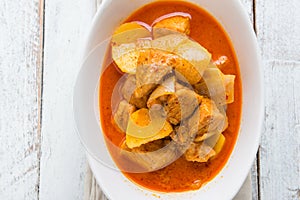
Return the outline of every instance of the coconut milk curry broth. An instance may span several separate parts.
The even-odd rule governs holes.
[[[192,4],[182,1],[158,1],[145,6],[130,15],[124,23],[136,21],[145,23],[150,26],[162,16],[172,13],[186,13],[189,18],[189,25],[180,31],[199,43],[203,47],[211,54],[210,62],[223,72],[221,74],[229,74],[235,76],[233,89],[234,95],[234,101],[227,104],[227,111],[226,111],[228,122],[221,135],[226,139],[221,141],[222,147],[218,149],[211,149],[215,153],[206,158],[193,157],[196,152],[192,150],[191,154],[186,153],[169,165],[156,171],[144,173],[133,173],[123,172],[127,178],[144,187],[153,190],[167,192],[179,192],[198,189],[205,183],[213,179],[225,165],[232,151],[236,141],[240,126],[242,93],[240,74],[238,65],[234,50],[228,36],[220,25],[212,16],[202,9]],[[130,143],[129,138],[126,137],[126,127],[122,131],[122,126],[118,126],[121,122],[114,118],[111,106],[111,98],[115,85],[128,69],[121,69],[117,62],[113,62],[106,68],[101,77],[99,102],[102,128],[104,133],[113,144],[124,148],[124,145],[130,150],[138,148],[146,142],[136,145],[136,143]],[[113,149],[108,141],[108,146],[115,161],[119,166],[133,164],[130,160],[123,157],[113,150]],[[159,138],[161,143],[174,139],[174,132],[176,132],[176,120],[170,120],[170,128],[173,127],[172,132],[167,134],[163,137]],[[147,107],[142,109],[143,105],[134,107],[130,114],[135,113],[133,119],[137,119],[147,112]],[[210,102],[210,105],[214,105],[208,98],[200,97],[197,94],[197,98],[202,98],[201,102]],[[111,48],[108,49],[107,60],[111,60]],[[144,123],[145,117],[141,120],[136,123]],[[127,145],[123,142],[128,140]],[[125,101],[125,105],[129,106]],[[171,22],[166,24],[172,24]]]

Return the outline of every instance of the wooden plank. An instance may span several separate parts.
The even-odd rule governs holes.
[[[251,170],[251,174],[252,190],[252,200],[259,200],[259,192],[258,175],[258,167],[257,162],[258,164],[257,157],[253,163]]]
[[[300,14],[297,9],[300,5],[300,1],[296,0],[283,1],[277,0],[256,0],[255,12],[256,16],[256,27],[263,58],[270,61],[264,63],[265,69],[266,105],[265,128],[261,144],[259,174],[260,195],[261,199],[300,199],[300,177],[299,173],[300,163],[299,155],[300,149],[299,145],[300,141],[299,126],[299,101],[300,95],[298,87],[300,78],[299,54],[300,35],[295,33],[300,32],[299,22],[300,24]]]
[[[278,0],[256,0],[256,24],[258,37],[260,45],[262,52],[263,58],[269,60],[277,59],[282,60],[291,60],[300,61],[300,53],[299,49],[300,43],[300,11],[299,13],[300,1],[298,0],[290,0],[286,1]]]
[[[84,198],[82,199],[87,200],[108,200],[99,186],[95,178],[92,173],[91,169],[88,166],[85,179],[85,183]]]
[[[0,199],[20,199],[31,200],[38,199],[39,169],[40,143],[40,112],[39,108],[41,100],[41,82],[43,31],[43,1],[35,0],[30,1],[24,0],[16,1],[6,0],[2,0],[0,8],[0,78],[1,82],[0,87],[0,139],[1,143],[0,148]]]
[[[40,183],[40,200],[57,199],[70,199],[74,200],[83,198],[84,183],[84,179],[86,168],[86,163],[85,152],[74,129],[72,110],[72,102],[73,88],[77,74],[79,70],[84,36],[87,32],[95,12],[96,6],[95,1],[77,0],[52,0],[45,3],[45,36],[44,59],[44,84],[43,90],[42,149]]]
[[[251,176],[252,190],[252,199],[254,200],[258,200],[259,198],[258,181],[258,173],[257,159],[254,160],[253,165],[250,172]],[[253,25],[253,28],[255,28],[255,21],[254,4],[254,0],[241,0],[244,6],[245,11],[246,10]]]
[[[261,143],[260,160],[260,173],[261,199],[284,199],[295,200],[300,198],[300,153],[300,92],[299,88],[300,82],[300,62],[275,61],[265,63],[265,96],[266,100],[265,121],[264,130]]]
[[[254,19],[253,4],[253,0],[241,0],[242,4],[243,4],[244,8],[247,12],[249,16],[249,18],[253,24]]]

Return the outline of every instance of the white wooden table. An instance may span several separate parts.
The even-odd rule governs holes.
[[[0,0],[0,179],[0,199],[50,200],[51,199],[74,200],[83,198],[83,187],[86,168],[86,160],[84,150],[74,130],[72,119],[72,90],[76,75],[79,69],[80,49],[85,35],[97,8],[97,0]],[[242,0],[256,31],[264,62],[265,94],[266,103],[265,114],[265,120],[260,149],[252,169],[253,199],[272,200],[300,200],[300,10],[300,0]]]

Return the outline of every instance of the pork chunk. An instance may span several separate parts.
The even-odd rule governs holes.
[[[201,104],[202,97],[187,88],[183,88],[178,90],[177,90],[174,95],[170,95],[164,107],[167,113],[167,118],[169,122],[175,125],[176,125],[182,120],[187,118],[192,115],[192,114],[199,105],[200,102]]]
[[[200,162],[206,162],[212,157],[216,155],[215,151],[209,146],[206,144],[202,142],[203,143],[191,143],[189,147],[184,154],[187,161]]]
[[[196,111],[191,117],[188,121],[188,125],[190,130],[190,134],[196,136],[197,141],[197,137],[201,137],[205,134],[209,132],[222,132],[225,128],[226,125],[227,127],[227,118],[219,111],[217,107],[213,101],[207,98],[203,98],[200,105],[199,110]]]
[[[136,88],[136,80],[135,75],[129,75],[126,79],[121,90],[121,92],[125,100],[127,100],[129,103],[131,99]]]
[[[178,153],[176,149],[176,145],[174,143],[170,143],[170,140],[164,139],[160,139],[162,140],[158,140],[142,145],[142,146],[131,149],[127,146],[125,142],[121,145],[121,154],[130,160],[135,164],[134,166],[135,172],[144,172],[155,171],[164,167],[168,165],[172,162],[177,158],[178,158]]]
[[[121,131],[125,132],[127,127],[130,114],[131,114],[137,109],[132,105],[130,104],[126,101],[124,100],[120,102],[117,110],[115,114],[114,115],[114,121],[115,123]]]
[[[165,76],[172,73],[172,67],[168,66],[166,62],[166,58],[157,52],[153,50],[148,50],[150,51],[144,51],[140,52],[140,56],[138,61],[138,65],[136,71],[136,83],[137,89],[135,92],[137,97],[139,98],[143,96],[148,95],[155,89],[158,84],[160,84]]]
[[[172,140],[176,142],[178,145],[182,145],[187,143],[188,142],[190,138],[189,131],[188,127],[184,124],[183,125],[177,126],[175,128],[173,132],[170,136]]]
[[[137,90],[136,83],[136,79],[135,75],[129,75],[126,80],[121,90],[121,92],[125,100],[126,100],[138,108],[145,108],[146,106],[147,101],[148,97],[147,95],[142,96],[138,97],[136,91]]]

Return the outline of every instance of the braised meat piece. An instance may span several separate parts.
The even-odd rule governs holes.
[[[138,108],[145,108],[146,106],[147,101],[148,97],[147,95],[142,96],[138,97],[136,93],[136,79],[135,75],[129,75],[124,83],[123,88],[122,86],[121,92],[125,100],[126,100],[130,103],[134,105]]]
[[[135,172],[144,172],[155,171],[160,169],[168,165],[178,158],[178,152],[176,149],[176,144],[167,139],[160,139],[162,140],[157,140],[132,149],[128,148],[128,147],[125,142],[121,145],[121,154],[138,165],[134,165]]]
[[[124,100],[119,103],[118,108],[115,114],[114,115],[114,121],[118,127],[121,131],[125,132],[127,127],[129,116],[136,110],[135,106],[132,105],[127,102],[127,101]]]
[[[167,113],[167,118],[169,122],[175,125],[179,124],[180,121],[185,119],[192,115],[192,114],[202,101],[202,97],[197,94],[193,91],[187,88],[183,88],[178,90],[177,90],[174,95],[169,95],[169,97],[167,101],[164,106]]]
[[[188,125],[190,130],[190,134],[192,135],[196,135],[196,139],[202,136],[206,133],[211,132],[221,132],[226,128],[227,124],[227,118],[221,113],[220,112],[217,107],[213,101],[207,98],[203,98],[201,102],[201,104],[199,108],[191,117],[188,121]]]
[[[215,155],[216,155],[215,151],[209,146],[206,144],[202,142],[200,143],[191,143],[189,147],[184,154],[187,161],[200,162],[207,162],[209,159]]]

